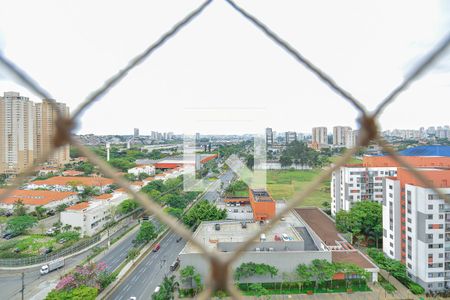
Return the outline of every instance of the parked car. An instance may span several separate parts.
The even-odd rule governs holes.
[[[220,230],[220,224],[216,223],[218,224],[215,224],[215,230],[218,231]]]
[[[10,233],[8,234],[4,237],[6,240],[8,240],[20,235],[19,233]]]
[[[15,248],[13,251],[16,253],[19,253],[21,250],[19,248]]]
[[[6,231],[6,232],[2,234],[2,238],[7,238],[5,237],[12,234],[12,232],[10,231]]]
[[[48,254],[52,252],[53,251],[52,248],[45,248],[42,252],[42,254]]]
[[[157,244],[153,250],[152,251],[152,252],[156,252],[160,250],[160,244]]]
[[[46,231],[46,235],[51,235],[55,234],[55,230],[52,228],[51,228]]]
[[[65,238],[61,238],[58,242],[60,244],[64,244],[67,240]]]
[[[179,259],[177,258],[178,259],[174,261],[170,266],[170,271],[172,271],[172,272],[176,270],[178,268],[179,264]]]

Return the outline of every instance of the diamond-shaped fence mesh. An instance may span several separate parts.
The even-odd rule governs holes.
[[[206,287],[198,299],[208,299],[215,292],[220,290],[228,292],[234,299],[241,299],[240,294],[232,280],[230,265],[237,260],[244,251],[249,248],[258,237],[269,230],[290,210],[297,206],[315,191],[323,181],[328,179],[333,172],[347,163],[360,147],[368,146],[370,142],[376,143],[400,165],[408,170],[426,187],[431,189],[448,203],[448,197],[442,193],[440,189],[432,186],[427,178],[405,160],[379,136],[377,121],[382,112],[403,91],[439,57],[450,44],[450,34],[444,37],[442,41],[417,65],[407,78],[384,99],[374,112],[369,112],[360,101],[356,99],[347,91],[334,82],[332,78],[307,59],[297,50],[271,30],[271,29],[231,0],[225,0],[232,8],[260,30],[265,35],[290,55],[298,62],[313,73],[332,90],[356,108],[359,113],[360,137],[355,147],[348,149],[340,159],[331,166],[325,169],[301,191],[295,194],[283,209],[267,225],[263,227],[244,243],[226,260],[215,250],[209,250],[192,236],[192,232],[181,224],[173,217],[165,213],[160,206],[147,195],[131,189],[129,182],[119,175],[116,170],[77,140],[72,137],[72,131],[76,126],[80,114],[87,109],[123,79],[126,75],[160,48],[170,39],[174,37],[186,26],[203,12],[213,0],[207,0],[201,5],[176,24],[143,52],[131,60],[128,65],[106,81],[102,87],[90,94],[74,113],[71,117],[63,117],[55,103],[51,102],[58,112],[57,127],[57,132],[53,140],[52,149],[39,157],[34,166],[19,174],[9,187],[0,196],[0,200],[4,199],[15,189],[21,186],[27,177],[33,174],[37,166],[47,160],[55,149],[61,146],[69,144],[76,148],[93,163],[97,166],[104,175],[113,179],[116,183],[137,200],[149,212],[153,213],[159,220],[167,225],[175,232],[198,248],[210,262],[210,275],[206,281]],[[49,93],[41,87],[26,73],[0,53],[0,62],[10,73],[15,80],[20,82],[34,93],[45,99],[52,99]]]

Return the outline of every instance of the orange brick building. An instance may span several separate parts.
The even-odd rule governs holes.
[[[267,191],[263,189],[249,189],[249,196],[250,204],[253,210],[254,220],[258,221],[271,219],[275,216],[276,212],[276,203]]]

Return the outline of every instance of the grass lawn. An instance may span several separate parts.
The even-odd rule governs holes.
[[[234,192],[232,196],[237,197],[247,197],[249,196],[248,191],[249,190],[240,190],[242,191],[238,191]]]
[[[0,216],[0,224],[3,224],[7,222],[8,218],[5,216]]]
[[[358,164],[362,163],[362,160],[354,157],[353,157],[349,160],[348,164]],[[334,156],[330,157],[330,159],[331,163],[335,163],[341,156]]]
[[[267,173],[267,187],[273,198],[277,200],[288,200],[292,198],[295,193],[304,189],[306,185],[310,182],[322,171],[318,169],[316,170],[269,170]],[[311,195],[302,202],[298,207],[307,206],[311,206],[322,207],[322,203],[331,201],[329,186],[331,181],[327,180],[321,184],[318,190]]]
[[[46,248],[52,248],[54,252],[60,249],[68,247],[76,242],[80,238],[76,237],[69,238],[67,233],[63,233],[57,236],[51,236],[35,234],[27,235],[23,235],[8,241],[2,242],[0,244],[0,258],[17,258],[27,256],[31,256],[40,255],[42,250]],[[64,238],[65,237],[66,241],[64,244],[60,244],[57,242],[59,238]],[[15,253],[13,250],[17,248],[21,251],[19,253]]]

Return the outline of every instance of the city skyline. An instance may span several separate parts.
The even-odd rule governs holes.
[[[232,11],[223,1],[215,1],[198,19],[172,39],[105,96],[82,116],[76,133],[125,134],[134,128],[185,133],[199,131],[214,134],[228,133],[263,132],[268,125],[307,133],[314,126],[332,126],[340,124],[356,128],[357,113],[352,107],[259,32],[254,27]],[[372,110],[441,39],[450,24],[448,1],[429,1],[425,4],[405,2],[389,3],[390,9],[386,10],[383,2],[364,6],[355,1],[328,5],[329,9],[323,10],[323,5],[286,2],[274,9],[270,2],[249,1],[244,4],[249,11],[259,16],[281,36]],[[152,43],[199,2],[195,1],[181,1],[176,5],[163,3],[139,4],[133,8],[107,3],[109,8],[99,25],[97,19],[105,4],[58,4],[47,10],[51,2],[30,3],[30,9],[24,10],[18,3],[6,1],[0,20],[0,49],[48,90],[54,98],[66,103],[73,109],[110,76],[120,69],[135,55]],[[386,110],[379,122],[383,129],[394,128],[419,128],[447,122],[446,110],[438,109],[450,97],[448,52],[427,73],[420,78]],[[1,74],[0,91],[15,90],[34,101],[39,100],[12,81],[7,74]],[[32,28],[13,21],[18,14],[34,24]],[[406,5],[409,11],[400,24],[397,18]],[[130,14],[133,9],[133,18],[119,24],[116,20]],[[399,115],[420,115],[420,118],[398,118]],[[41,47],[29,47],[37,42]],[[99,122],[99,116],[108,116]],[[117,39],[122,40],[117,48]]]

